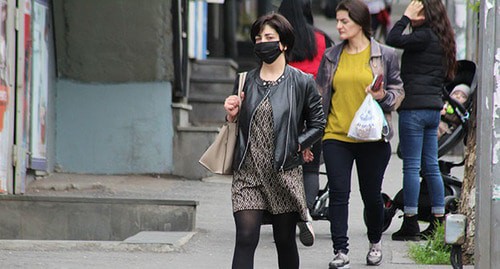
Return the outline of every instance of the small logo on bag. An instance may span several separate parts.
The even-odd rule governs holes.
[[[356,128],[356,132],[359,138],[366,138],[370,137],[372,130],[375,126],[373,122],[373,116],[370,110],[367,110],[360,115],[360,121],[357,123]]]

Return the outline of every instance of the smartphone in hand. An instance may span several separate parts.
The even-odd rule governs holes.
[[[380,75],[376,75],[373,80],[371,84],[371,90],[374,92],[378,91],[380,88],[383,80],[383,76],[381,73]]]

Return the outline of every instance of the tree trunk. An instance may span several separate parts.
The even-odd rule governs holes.
[[[465,152],[465,159],[464,176],[460,202],[459,203],[459,213],[464,214],[467,218],[466,243],[462,246],[463,254],[463,264],[472,264],[474,255],[474,248],[475,220],[476,200],[475,196],[476,188],[476,170],[475,166],[476,158],[476,126],[477,102],[474,101],[470,117]],[[477,97],[476,93],[474,97]],[[476,101],[476,98],[472,99]]]

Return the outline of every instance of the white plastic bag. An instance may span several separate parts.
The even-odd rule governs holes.
[[[371,94],[367,94],[365,99],[357,111],[351,123],[349,131],[347,136],[355,139],[365,141],[376,141],[382,139],[382,132],[387,124],[385,120],[384,114],[381,108],[377,102],[372,96]]]

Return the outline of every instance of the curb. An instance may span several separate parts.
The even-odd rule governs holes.
[[[141,232],[122,241],[87,241],[65,240],[0,240],[0,250],[15,251],[84,251],[109,252],[151,252],[155,253],[178,252],[197,232]],[[156,240],[152,240],[153,236]]]

